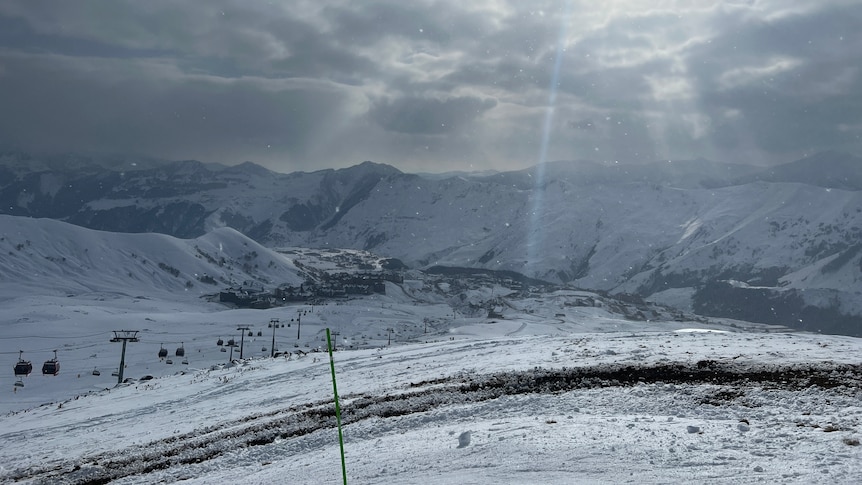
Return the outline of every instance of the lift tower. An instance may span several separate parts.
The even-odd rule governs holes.
[[[122,383],[125,364],[126,342],[138,342],[139,340],[137,336],[138,331],[122,330],[118,331],[113,331],[115,337],[110,340],[112,342],[122,342],[122,348],[121,359],[118,374],[118,384]]]
[[[242,332],[241,335],[240,356],[241,361],[243,358],[244,339],[245,333],[246,332],[250,330],[250,327],[246,326],[240,326],[236,329]]]

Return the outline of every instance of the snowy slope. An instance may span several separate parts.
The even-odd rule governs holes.
[[[95,231],[49,219],[35,219],[0,215],[0,269],[4,283],[14,283],[13,290],[20,294],[43,294],[56,295],[93,293],[99,295],[121,293],[127,289],[147,293],[184,293],[193,298],[210,295],[232,284],[247,281],[272,284],[288,283],[297,284],[302,281],[297,269],[288,258],[262,246],[233,229],[222,228],[195,239],[185,240],[161,234],[130,234]]]
[[[350,483],[664,483],[673,482],[724,483],[855,483],[862,470],[859,341],[851,338],[785,334],[748,334],[658,331],[571,335],[567,337],[504,337],[487,327],[477,335],[450,341],[336,353],[336,370],[342,405],[347,475]],[[233,367],[219,367],[125,386],[1,417],[3,447],[0,477],[25,483],[87,483],[110,480],[114,483],[273,483],[342,483],[328,361],[308,355],[292,360],[250,360]]]
[[[585,291],[563,289],[524,293],[493,282],[475,288],[458,279],[428,278],[411,271],[403,284],[388,283],[386,295],[259,310],[233,310],[200,297],[197,282],[188,290],[182,281],[196,270],[226,278],[251,250],[261,258],[251,277],[276,279],[296,274],[283,254],[267,252],[234,231],[223,229],[195,240],[89,231],[54,221],[4,217],[1,290],[0,354],[9,366],[0,379],[0,483],[340,483],[341,477],[328,356],[319,351],[330,328],[338,350],[334,355],[342,411],[349,483],[748,483],[752,482],[855,483],[862,471],[861,340],[850,337],[789,333],[780,328],[719,319],[695,321],[648,306],[649,320],[624,318],[622,303]],[[125,384],[116,386],[121,343],[110,342],[114,330],[137,330],[140,341],[127,344]],[[457,306],[491,299],[501,305],[504,318],[468,315]],[[12,369],[21,349],[35,370],[16,387]],[[137,268],[143,258],[175,267],[184,278]],[[56,376],[40,375],[40,364],[57,349],[62,371]],[[312,260],[313,251],[294,248],[291,255],[325,270],[328,259]],[[221,350],[219,338],[242,340],[244,359],[239,360],[239,348]],[[211,263],[196,248],[226,257],[224,267]],[[286,356],[269,358],[273,341]],[[137,277],[118,276],[117,268],[132,271]],[[165,347],[172,364],[156,356]],[[290,326],[268,327],[273,318]],[[174,353],[182,345],[184,358]]]

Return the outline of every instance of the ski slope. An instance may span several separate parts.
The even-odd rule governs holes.
[[[749,483],[754,481],[804,483],[855,483],[862,469],[859,340],[848,337],[799,334],[704,331],[661,325],[639,331],[573,333],[567,336],[504,336],[500,325],[475,323],[429,341],[334,352],[343,415],[346,463],[350,483]],[[260,357],[128,384],[8,413],[0,419],[2,442],[0,480],[27,483],[274,483],[341,483],[341,471],[328,358],[322,352],[271,359]]]

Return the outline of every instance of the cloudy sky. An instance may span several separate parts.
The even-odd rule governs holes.
[[[764,164],[793,160],[827,148],[862,154],[862,3],[857,0],[740,0],[719,2],[672,0],[517,1],[513,0],[311,0],[57,1],[0,1],[0,149],[34,152],[118,153],[235,164],[247,160],[284,172],[348,166],[367,160],[390,164],[409,172],[522,168],[546,160],[577,159],[641,161],[703,157],[715,160]]]

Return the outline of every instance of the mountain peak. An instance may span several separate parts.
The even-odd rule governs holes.
[[[378,173],[383,176],[403,173],[398,169],[390,165],[386,164],[369,161],[364,161],[357,165],[340,170],[351,171],[356,171],[364,174],[369,173]]]
[[[240,164],[224,168],[223,173],[244,173],[262,176],[271,176],[274,172],[260,165],[250,161],[245,161]]]

